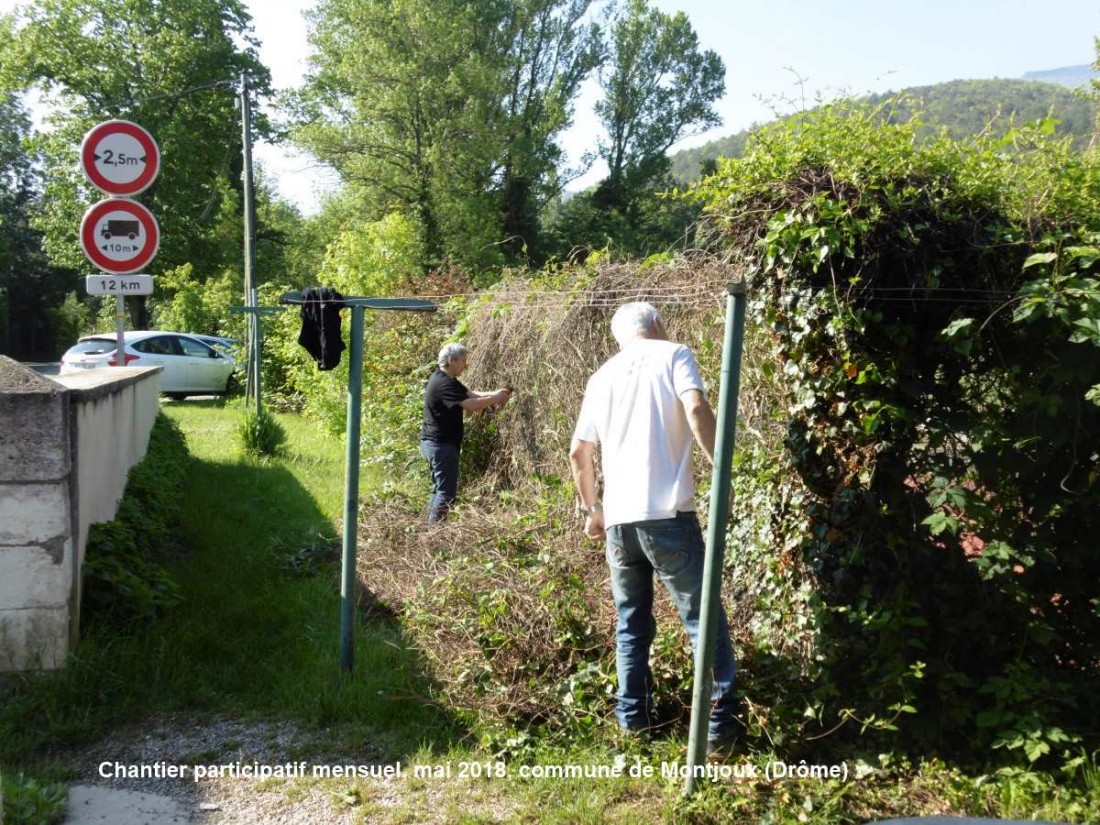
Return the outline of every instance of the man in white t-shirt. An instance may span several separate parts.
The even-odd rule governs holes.
[[[693,439],[713,463],[716,420],[707,401],[695,358],[687,347],[669,341],[661,319],[653,305],[639,301],[618,308],[610,325],[621,351],[610,359],[589,379],[570,450],[572,472],[586,518],[583,532],[593,540],[605,539],[613,597],[617,608],[617,717],[624,730],[643,732],[654,725],[649,651],[657,628],[652,612],[654,571],[659,575],[671,596],[695,650],[698,638],[705,546],[695,511],[691,451]],[[725,611],[719,606],[709,738],[711,751],[725,748],[741,731],[734,686],[736,667]],[[594,462],[599,444],[604,483],[604,501],[599,501]]]

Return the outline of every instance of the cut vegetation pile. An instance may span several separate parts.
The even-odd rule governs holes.
[[[422,523],[428,487],[367,504],[360,518],[360,576],[373,596],[404,612],[410,629],[434,664],[438,681],[449,702],[497,722],[537,721],[559,726],[589,725],[612,712],[614,615],[602,545],[583,539],[569,472],[568,449],[586,380],[616,349],[608,327],[614,308],[630,300],[650,300],[667,319],[672,337],[694,348],[710,387],[716,390],[727,283],[737,274],[717,257],[699,256],[645,266],[609,264],[564,272],[549,281],[506,280],[468,306],[463,320],[471,367],[462,380],[471,388],[515,387],[514,400],[503,410],[468,416],[459,507],[446,526],[430,527]],[[661,695],[674,713],[684,705],[691,668],[686,642],[671,604],[661,598],[655,669],[661,672]],[[743,408],[760,409],[759,387],[746,381]],[[709,480],[709,467],[697,466],[702,484]],[[410,448],[414,446],[416,422],[410,422]]]

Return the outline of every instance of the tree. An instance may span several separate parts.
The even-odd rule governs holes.
[[[573,102],[583,81],[598,65],[602,48],[600,30],[594,23],[585,21],[594,0],[517,0],[504,6],[503,22],[490,29],[498,32],[503,83],[499,128],[504,151],[500,163],[500,198],[504,241],[513,258],[540,257],[538,240],[540,216],[549,199],[560,195],[563,183],[558,173],[563,157],[555,137],[571,123]]]
[[[42,211],[34,223],[44,234],[45,249],[54,265],[88,269],[74,232],[86,207],[101,196],[91,190],[77,168],[77,151],[83,135],[95,122],[118,117],[138,122],[155,136],[164,159],[159,179],[140,197],[161,223],[162,242],[153,268],[166,270],[190,262],[198,279],[239,266],[239,241],[227,246],[219,236],[227,215],[241,212],[222,208],[240,190],[241,150],[240,128],[234,110],[234,89],[243,73],[258,94],[269,93],[269,72],[258,62],[250,20],[240,0],[39,0],[17,12],[16,29],[0,55],[0,87],[19,90],[36,87],[53,105],[49,132],[34,140],[42,158],[46,182]]]
[[[41,176],[36,170],[36,157],[28,146],[31,129],[30,113],[16,93],[0,90],[0,352],[19,358],[54,358],[70,341],[68,334],[57,329],[55,309],[74,289],[74,273],[51,266],[42,252],[42,234],[31,225],[40,210]],[[12,36],[11,17],[0,17],[0,55]]]
[[[605,96],[595,107],[609,138],[599,146],[600,155],[608,164],[609,172],[599,191],[600,199],[606,207],[628,207],[632,191],[638,191],[661,177],[670,166],[665,152],[680,139],[721,124],[712,104],[725,93],[724,64],[714,51],[700,52],[696,34],[683,11],[671,16],[648,7],[647,0],[629,0],[625,14],[613,24],[609,56],[600,77]]]
[[[296,139],[322,159],[332,164],[361,198],[367,219],[377,220],[396,209],[414,219],[421,229],[426,268],[450,260],[481,267],[501,262],[501,246],[519,258],[535,244],[540,209],[562,186],[557,175],[562,153],[553,140],[570,123],[573,99],[598,59],[598,27],[584,21],[593,0],[324,0],[313,15],[314,72],[296,102]]]
[[[469,44],[482,40],[472,7],[449,0],[323,0],[311,15],[314,71],[295,101],[295,139],[339,172],[362,203],[367,218],[375,221],[396,208],[417,222],[423,235],[426,266],[440,264],[454,247],[491,247],[496,235],[484,224],[493,211],[491,201],[478,199],[487,192],[490,174],[487,123],[491,101],[485,91],[485,66]]]

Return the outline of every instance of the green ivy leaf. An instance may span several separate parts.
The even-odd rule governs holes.
[[[1057,253],[1037,253],[1028,257],[1023,264],[1023,270],[1033,266],[1052,263],[1057,259]]]
[[[1074,331],[1069,340],[1072,343],[1080,343],[1091,342],[1096,345],[1100,346],[1100,319],[1096,318],[1088,318],[1084,319],[1078,319],[1074,324]]]

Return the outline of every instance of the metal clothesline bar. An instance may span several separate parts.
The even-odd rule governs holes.
[[[300,292],[287,292],[280,296],[279,300],[280,304],[288,304],[301,305],[317,303],[342,303],[344,307],[355,308],[365,308],[383,310],[408,311],[422,311],[429,312],[434,311],[438,308],[433,301],[421,299],[402,298],[343,297],[341,301],[328,300],[305,300]]]
[[[259,315],[273,315],[285,311],[287,307],[249,306],[229,306],[230,312],[243,313],[247,313]]]

